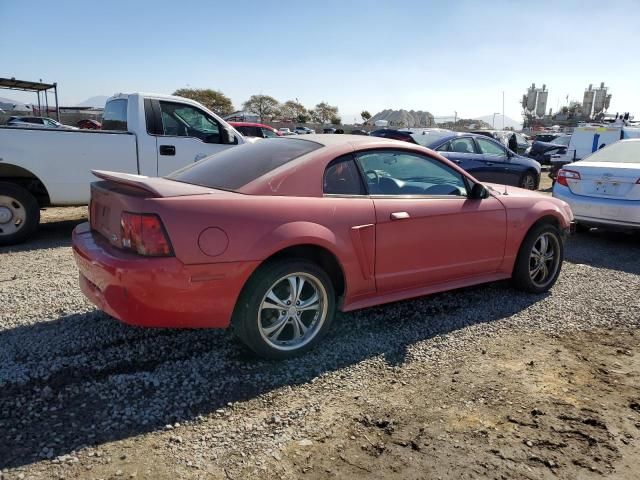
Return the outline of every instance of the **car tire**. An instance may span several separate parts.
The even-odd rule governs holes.
[[[564,256],[564,248],[561,236],[557,227],[549,223],[544,223],[535,226],[528,232],[520,247],[514,268],[512,279],[517,288],[524,291],[534,293],[542,293],[548,291],[556,282],[561,270]]]
[[[19,243],[25,240],[36,231],[40,220],[40,209],[37,201],[31,193],[25,189],[13,183],[0,182],[0,245],[11,245]]]
[[[519,183],[519,187],[530,190],[536,190],[537,186],[536,175],[530,172],[525,172],[521,177]]]
[[[333,285],[327,273],[316,264],[306,260],[287,260],[265,265],[257,270],[247,283],[236,305],[232,322],[232,327],[236,335],[256,354],[261,357],[280,360],[300,355],[314,347],[324,336],[328,330],[335,314],[335,293]]]

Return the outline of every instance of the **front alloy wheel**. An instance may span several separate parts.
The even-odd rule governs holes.
[[[523,176],[520,183],[520,188],[531,190],[536,190],[536,180],[533,174],[529,173],[527,173],[523,175]]]
[[[304,260],[285,260],[263,266],[253,275],[243,290],[235,309],[232,324],[234,331],[246,345],[258,355],[266,358],[281,359],[289,358],[303,353],[319,342],[328,329],[333,317],[335,308],[335,295],[332,282],[324,270],[314,263]]]
[[[522,243],[515,264],[512,278],[516,286],[522,290],[534,293],[542,293],[547,291],[555,284],[560,272],[563,260],[563,245],[558,228],[550,223],[545,223],[533,227],[528,233]]]

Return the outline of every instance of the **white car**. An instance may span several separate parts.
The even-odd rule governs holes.
[[[281,135],[286,136],[292,135],[296,135],[297,133],[292,131],[288,128],[282,127],[283,128],[279,128],[278,131]]]
[[[640,229],[640,139],[619,140],[595,152],[583,160],[566,165],[558,172],[558,177],[553,189],[553,196],[569,203],[579,226],[586,227],[598,226],[622,229]]]
[[[48,117],[43,117],[24,116],[20,117],[10,117],[6,124],[7,126],[35,128],[56,128],[77,130],[79,128],[59,123],[55,120]]]
[[[304,134],[311,134],[315,133],[315,131],[307,127],[306,127],[299,126],[294,129],[294,133],[301,135]]]

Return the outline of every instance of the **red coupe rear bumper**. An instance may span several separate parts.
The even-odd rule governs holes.
[[[259,262],[236,262],[200,265],[185,265],[174,257],[143,257],[114,248],[102,236],[91,231],[87,222],[76,227],[73,233],[73,251],[80,273],[80,287],[89,300],[106,313],[128,324],[150,327],[224,328],[229,326],[234,307],[243,286]]]

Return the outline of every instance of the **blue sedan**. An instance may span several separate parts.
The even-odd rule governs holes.
[[[393,138],[419,144],[436,151],[455,163],[481,181],[515,186],[532,190],[538,189],[540,178],[541,166],[537,161],[517,154],[507,148],[497,141],[484,135],[461,133],[440,130],[434,131],[403,131],[385,130],[371,133],[372,135]]]

